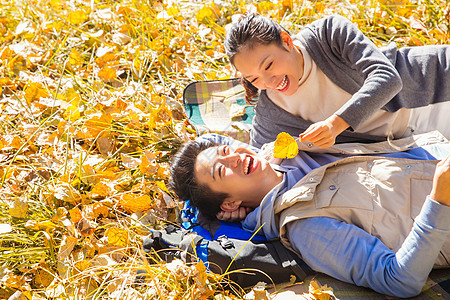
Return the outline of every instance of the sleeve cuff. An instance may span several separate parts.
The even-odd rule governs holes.
[[[420,224],[431,229],[435,229],[450,232],[450,206],[444,205],[440,203],[435,201],[428,196],[421,210],[420,214],[416,217],[415,221]]]

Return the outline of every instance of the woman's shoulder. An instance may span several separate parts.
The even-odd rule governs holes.
[[[347,18],[339,15],[331,15],[315,20],[298,32],[295,36],[295,38],[301,40],[306,46],[311,45],[312,49],[316,49],[318,44],[335,44],[352,38],[359,35],[360,33],[356,26]],[[308,51],[311,48],[306,47]]]
[[[334,14],[335,15],[331,15],[315,20],[308,25],[304,27],[313,29],[315,28],[320,29],[326,28],[325,29],[339,28],[346,25],[353,24],[350,20],[343,16]]]

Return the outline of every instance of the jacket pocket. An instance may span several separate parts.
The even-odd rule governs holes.
[[[367,187],[367,184],[358,184],[355,182],[356,178],[349,178],[348,174],[344,174],[343,176],[331,176],[323,180],[321,184],[317,187],[314,201],[316,208],[323,208],[327,207],[334,208],[349,208],[367,210],[373,210],[373,196],[370,188]],[[351,177],[357,177],[353,173]]]
[[[428,179],[423,179],[411,178],[410,183],[410,195],[411,199],[410,203],[410,215],[414,220],[418,216],[425,201],[427,196],[429,195],[432,189],[432,180]]]

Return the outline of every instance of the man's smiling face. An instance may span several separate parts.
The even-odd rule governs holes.
[[[196,161],[194,173],[196,179],[199,184],[208,186],[212,191],[230,194],[230,198],[225,201],[233,201],[247,207],[257,207],[268,192],[282,180],[282,174],[274,170],[266,160],[259,158],[256,153],[246,148],[239,148],[232,150],[227,146],[223,145],[206,149],[199,154]]]

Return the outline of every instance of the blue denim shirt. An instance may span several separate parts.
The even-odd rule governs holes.
[[[410,234],[399,251],[394,252],[388,248],[378,239],[357,227],[328,217],[314,217],[295,221],[288,225],[288,237],[294,250],[301,254],[303,259],[312,269],[329,275],[340,280],[371,288],[376,291],[384,294],[403,297],[416,296],[421,290],[441,248],[450,230],[450,207],[438,203],[427,198]],[[310,170],[319,166],[344,157],[340,155],[307,154],[301,153],[300,160],[291,160],[287,166],[281,166],[286,172],[283,182],[266,195],[262,205],[249,214],[243,223],[243,227],[247,229],[255,229],[264,224],[263,228],[265,236],[270,238],[278,235],[274,222],[273,205],[273,200],[289,189]],[[403,152],[381,155],[385,156],[415,159],[444,159],[450,152],[450,144],[442,144],[422,147]],[[268,227],[276,230],[269,231]]]
[[[378,239],[357,227],[331,218],[323,217],[314,217],[295,221],[288,225],[288,236],[294,250],[301,254],[303,259],[312,269],[329,275],[340,280],[362,286],[369,287],[378,292],[388,295],[403,297],[408,297],[416,295],[420,292],[432,268],[441,247],[450,232],[450,207],[438,203],[428,198],[425,202],[420,213],[416,218],[411,232],[399,250],[394,252],[388,248]],[[273,166],[285,172],[283,181],[267,194],[260,206],[250,213],[243,222],[243,227],[250,231],[257,230],[265,234],[268,239],[278,235],[273,212],[273,202],[275,198],[291,188],[299,180],[311,170],[325,164],[345,157],[345,155],[321,154],[301,152],[295,159],[284,160],[281,166]],[[450,144],[429,145],[404,152],[380,155],[386,157],[397,157],[423,160],[428,159],[444,159],[450,152]],[[204,137],[225,144],[235,143],[232,139],[217,135],[209,135]]]

